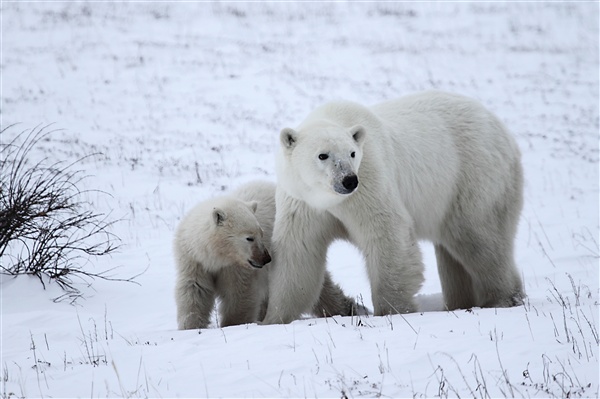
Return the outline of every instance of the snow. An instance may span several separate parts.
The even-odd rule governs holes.
[[[4,144],[21,131],[52,123],[53,134],[34,153],[51,161],[74,161],[90,153],[102,153],[77,163],[89,176],[82,184],[93,191],[86,194],[96,210],[120,220],[111,231],[122,239],[122,249],[110,257],[94,259],[86,267],[95,272],[115,268],[114,278],[137,276],[134,283],[99,280],[77,282],[85,297],[74,303],[52,300],[64,294],[56,284],[46,284],[45,290],[36,278],[1,276],[2,397],[447,397],[599,397],[599,305],[599,77],[598,2],[377,3],[19,2],[2,2],[1,115],[3,134]],[[327,100],[344,99],[370,104],[432,87],[476,97],[505,122],[521,146],[526,174],[525,206],[516,243],[516,256],[528,295],[525,307],[441,311],[441,291],[431,244],[423,243],[427,279],[417,299],[423,312],[389,317],[364,316],[298,320],[288,325],[252,325],[184,331],[176,330],[172,241],[174,228],[187,209],[197,202],[254,179],[275,180],[273,157],[280,128],[298,124],[309,111]],[[361,253],[344,243],[336,243],[328,254],[328,268],[346,292],[373,309]]]

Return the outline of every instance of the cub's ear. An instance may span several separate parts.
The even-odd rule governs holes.
[[[250,210],[254,213],[255,213],[257,209],[258,203],[257,201],[251,201],[246,203]]]
[[[294,146],[297,140],[297,132],[294,130],[290,128],[283,128],[280,134],[280,140],[282,145],[284,149],[291,150]]]
[[[222,226],[227,218],[227,214],[222,210],[214,207],[213,212],[213,219],[216,225],[218,226]]]
[[[351,127],[349,131],[354,141],[361,147],[364,142],[365,137],[366,135],[366,131],[364,127],[360,125],[356,125],[352,127]]]

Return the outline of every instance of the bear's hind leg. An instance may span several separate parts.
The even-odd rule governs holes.
[[[466,309],[476,305],[476,299],[473,284],[471,277],[467,272],[461,263],[456,260],[442,245],[436,244],[435,249],[438,271],[440,278],[445,306],[447,310],[462,309]]]
[[[463,231],[460,236],[461,240],[455,240],[452,245],[445,245],[455,259],[459,260],[471,277],[475,295],[475,301],[474,306],[485,307],[508,307],[521,305],[525,296],[522,287],[522,283],[513,259],[512,245],[499,234],[489,234],[490,232],[481,232],[471,231],[467,233]]]
[[[521,279],[514,260],[514,242],[523,202],[523,173],[518,153],[515,149],[515,153],[506,153],[505,158],[509,159],[513,157],[512,163],[502,172],[504,165],[500,165],[497,172],[489,165],[484,165],[481,176],[470,173],[470,179],[459,183],[458,195],[448,214],[441,243],[456,260],[460,262],[471,277],[474,289],[476,306],[485,307],[507,307],[521,305],[525,296]]]
[[[363,306],[357,304],[355,300],[345,295],[340,286],[333,282],[330,273],[326,271],[323,286],[317,303],[313,308],[312,312],[315,316],[322,317],[326,317],[336,315],[347,316],[368,314],[368,310]]]

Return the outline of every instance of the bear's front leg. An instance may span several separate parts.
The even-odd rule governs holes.
[[[412,222],[409,215],[401,209],[387,209],[382,206],[380,212],[373,213],[353,211],[348,214],[352,216],[344,222],[348,229],[352,240],[362,251],[365,257],[370,284],[375,316],[402,313],[410,313],[418,310],[414,302],[414,296],[420,289],[424,280],[422,257],[417,241],[412,231]]]
[[[216,280],[216,291],[220,300],[219,312],[220,316],[219,326],[222,327],[259,322],[260,302],[262,298],[261,293],[261,287],[258,286],[260,282],[260,273],[266,273],[266,270],[251,270],[241,265],[232,265],[221,270]]]
[[[177,280],[176,285],[176,298],[177,312],[178,330],[192,329],[207,328],[210,323],[210,316],[214,307],[215,299],[215,295],[214,288],[208,279],[203,275],[199,278],[193,279],[180,276]]]
[[[273,261],[269,278],[269,301],[265,318],[263,324],[273,324],[288,323],[300,317],[302,313],[310,311],[317,301],[323,284],[326,264],[326,256],[328,247],[333,240],[342,234],[342,229],[338,220],[328,213],[314,210],[310,208],[304,203],[290,197],[278,190],[276,198],[277,211],[275,221],[272,243],[272,252]]]

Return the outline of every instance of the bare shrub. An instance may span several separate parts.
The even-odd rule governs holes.
[[[0,144],[0,273],[12,275],[32,275],[38,277],[45,288],[45,281],[55,281],[67,293],[66,297],[73,298],[80,296],[80,291],[75,287],[72,278],[76,276],[87,282],[96,277],[113,280],[108,274],[109,270],[97,273],[84,269],[90,258],[111,254],[119,247],[120,239],[108,231],[115,221],[108,221],[106,214],[94,213],[92,204],[84,200],[78,185],[87,177],[74,167],[83,159],[68,164],[60,161],[51,163],[45,158],[36,163],[31,162],[32,150],[52,133],[46,126],[23,131],[10,142]],[[15,126],[10,126],[0,131],[2,135]]]

